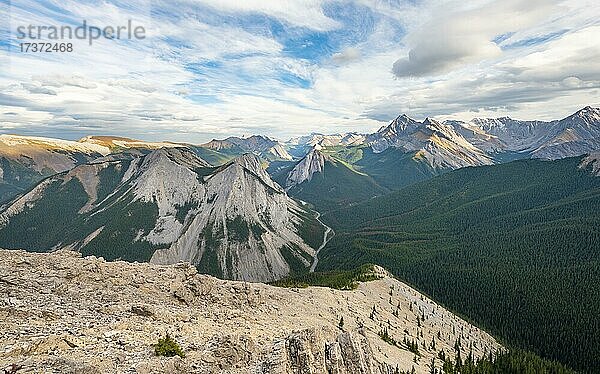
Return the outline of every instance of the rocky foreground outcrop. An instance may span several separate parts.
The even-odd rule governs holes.
[[[392,373],[397,369],[428,373],[432,359],[441,349],[454,357],[453,347],[460,336],[463,358],[471,348],[476,357],[500,347],[494,339],[484,332],[460,319],[406,285],[387,276],[379,280],[361,284],[355,291],[340,291],[316,287],[301,289],[277,288],[263,284],[226,281],[198,274],[195,268],[186,264],[167,266],[120,262],[108,262],[96,257],[81,258],[77,252],[60,251],[49,254],[35,254],[22,251],[0,250],[0,369],[10,373],[323,373]],[[153,344],[167,333],[180,344],[187,356],[171,358],[154,356]],[[408,351],[402,343],[404,337],[419,344],[420,357]],[[384,329],[388,329],[389,335],[400,342],[397,346],[389,345],[377,335]],[[341,329],[339,322],[343,316],[344,323]],[[435,350],[430,346],[435,337]]]

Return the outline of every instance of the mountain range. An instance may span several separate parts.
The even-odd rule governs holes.
[[[311,227],[310,234],[321,238],[323,229],[311,212],[287,196],[282,188],[271,180],[256,156],[248,153],[218,167],[213,167],[185,148],[161,148],[142,155],[126,153],[111,154],[47,178],[11,203],[0,215],[0,244],[6,248],[25,248],[36,251],[48,251],[67,248],[112,259],[165,263],[190,262],[207,272],[231,279],[264,281],[276,279],[311,266],[316,248],[322,243],[308,238],[306,227]]]
[[[187,261],[200,272],[235,281],[279,282],[290,286],[345,284],[359,266],[374,262],[492,332],[512,347],[528,349],[587,373],[597,369],[600,329],[594,318],[600,304],[597,290],[600,237],[599,207],[600,171],[600,108],[586,107],[563,119],[552,121],[523,121],[506,118],[438,121],[430,117],[420,122],[402,114],[374,133],[311,134],[282,142],[262,135],[214,140],[201,145],[169,142],[150,142],[114,136],[89,136],[77,141],[0,134],[0,248],[45,252],[69,250],[110,260],[149,262],[159,266]],[[384,321],[380,321],[380,339],[413,353],[418,350],[407,340],[402,343],[385,334]],[[404,335],[417,340],[417,348],[431,350],[431,344],[409,332]],[[517,358],[523,363],[537,360],[527,355]],[[447,358],[440,353],[437,357],[446,364]],[[420,372],[428,365],[419,363]]]
[[[291,274],[307,272],[318,248],[322,246],[325,227],[316,218],[315,208],[323,213],[365,201],[457,169],[497,164],[516,159],[531,158],[556,159],[591,153],[586,162],[597,171],[596,153],[600,148],[600,109],[586,107],[572,115],[557,121],[521,121],[505,118],[439,122],[430,118],[420,122],[403,114],[372,134],[349,133],[329,135],[313,134],[281,142],[265,136],[231,137],[198,145],[167,142],[148,142],[120,137],[90,136],[76,141],[9,135],[0,135],[0,197],[4,203],[0,213],[0,246],[45,251],[67,248],[108,258],[169,263],[185,260],[212,274],[231,279],[269,281]]]

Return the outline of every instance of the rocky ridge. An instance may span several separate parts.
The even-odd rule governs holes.
[[[421,123],[405,115],[401,115],[389,124],[367,138],[367,142],[376,153],[380,153],[391,147],[399,148],[406,152],[416,152],[415,159],[425,160],[431,167],[441,169],[449,168],[454,169],[470,166],[488,165],[493,163],[492,159],[483,151],[467,141],[464,137],[455,131],[453,127],[428,118]]]
[[[580,168],[589,168],[594,175],[599,176],[600,176],[600,152],[590,154],[583,159],[580,165]]]
[[[306,181],[310,181],[315,173],[322,173],[324,170],[326,158],[317,148],[313,148],[303,159],[296,164],[294,168],[290,171],[286,180],[286,188],[290,188]]]
[[[235,137],[231,137],[221,140],[214,139],[207,143],[200,145],[203,147],[218,151],[251,152],[267,159],[287,160],[291,160],[292,156],[288,153],[283,144],[266,136],[257,135],[253,135],[245,138]]]
[[[321,243],[307,243],[300,233],[300,227],[308,223],[317,234],[324,229],[305,208],[287,196],[284,190],[270,178],[256,155],[246,154],[218,168],[213,167],[185,148],[162,148],[141,156],[129,155],[123,159],[108,158],[100,162],[82,165],[44,180],[29,192],[14,201],[0,213],[0,240],[6,248],[24,248],[36,251],[49,251],[65,248],[103,256],[108,258],[169,264],[186,261],[199,266],[206,271],[224,278],[252,281],[271,281],[289,274],[291,269],[307,271],[313,261],[315,250]],[[28,235],[34,231],[44,235]],[[19,224],[25,219],[26,225]]]
[[[120,262],[108,262],[96,257],[82,257],[75,251],[59,251],[49,254],[37,254],[13,250],[0,250],[0,369],[19,368],[18,373],[237,373],[366,373],[391,374],[397,369],[429,374],[432,359],[441,349],[453,358],[455,341],[461,338],[461,355],[465,358],[471,345],[475,357],[501,348],[491,336],[457,317],[406,285],[389,277],[383,269],[376,269],[384,278],[359,285],[355,291],[339,291],[317,287],[302,289],[277,288],[263,284],[226,281],[197,273],[195,268],[187,264],[168,266]],[[155,357],[152,346],[166,333],[175,339],[185,352],[185,358]],[[384,327],[399,342],[398,346],[389,345],[378,336]],[[402,342],[404,337],[418,344],[420,356],[410,352]],[[339,327],[342,316],[345,324]],[[435,339],[435,350],[430,346]]]
[[[111,152],[117,152],[124,149],[143,149],[152,150],[162,148],[175,148],[182,147],[185,145],[169,142],[150,142],[122,137],[110,136],[87,136],[77,141],[78,143],[88,145],[96,145],[107,148]]]
[[[53,174],[69,170],[77,165],[108,154],[110,150],[106,147],[95,144],[85,144],[73,141],[38,137],[11,135],[1,134],[0,139],[0,202],[9,200],[18,194],[27,190],[44,178]]]

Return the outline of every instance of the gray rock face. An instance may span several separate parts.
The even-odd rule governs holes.
[[[579,167],[585,169],[590,169],[593,174],[597,176],[600,176],[600,152],[599,152],[588,155],[584,160],[583,160]]]
[[[382,279],[360,284],[356,291],[340,291],[317,287],[302,289],[277,288],[263,284],[219,280],[213,277],[197,274],[196,269],[188,264],[165,266],[137,263],[109,262],[93,257],[80,258],[78,252],[62,251],[46,254],[0,250],[0,361],[0,370],[14,366],[22,368],[17,373],[196,373],[200,374],[219,373],[238,374],[257,373],[280,374],[288,373],[393,374],[397,365],[400,370],[425,374],[430,372],[429,365],[440,349],[450,353],[458,337],[463,341],[461,355],[466,358],[471,345],[475,358],[502,348],[491,336],[462,320],[408,286],[389,277],[380,269]],[[400,341],[405,337],[428,346],[435,336],[436,349],[420,348],[421,358],[414,362],[415,356],[401,343],[397,346],[389,345],[378,336],[382,325],[388,326],[389,335]],[[168,333],[182,348],[186,358],[155,357],[153,344]],[[337,326],[341,316],[346,321],[342,330]]]
[[[445,125],[431,119],[427,119],[423,122],[416,121],[403,114],[387,126],[367,138],[367,142],[376,153],[382,152],[390,147],[396,147],[408,152],[416,152],[415,158],[426,161],[432,168],[443,169],[455,169],[468,166],[476,166],[492,164],[494,162],[483,151],[467,141],[463,136],[456,132],[452,126]]]
[[[316,252],[299,234],[299,228],[308,220],[313,220],[312,214],[286,195],[285,191],[269,177],[258,158],[249,153],[215,169],[186,149],[178,148],[162,148],[140,156],[130,155],[129,159],[112,159],[78,166],[67,172],[47,179],[5,209],[0,215],[0,226],[7,227],[16,216],[34,214],[36,205],[43,203],[55,206],[67,203],[61,189],[70,181],[74,180],[83,187],[80,195],[71,197],[87,200],[75,216],[60,218],[68,221],[81,222],[81,217],[95,223],[90,226],[80,223],[73,237],[50,235],[52,242],[38,244],[37,250],[54,250],[60,248],[82,250],[93,245],[98,236],[117,236],[124,232],[138,233],[134,238],[118,240],[121,246],[124,240],[131,244],[143,244],[153,250],[150,261],[159,264],[171,264],[184,261],[197,265],[205,271],[225,278],[252,281],[270,281],[289,275],[291,265],[308,269]],[[144,216],[129,220],[122,216],[133,214],[131,210],[121,208],[138,204],[157,208],[155,217]],[[40,232],[52,233],[53,226],[40,221],[35,227]],[[109,233],[106,227],[114,219],[121,220],[122,224]],[[113,185],[107,188],[104,170],[109,168]],[[110,191],[107,197],[98,198],[99,191]],[[153,227],[147,228],[148,219],[153,223]],[[105,218],[93,221],[101,213]],[[104,242],[102,248],[112,244]],[[315,225],[321,226],[315,219]]]
[[[256,156],[247,154],[220,168],[217,172],[206,177],[199,199],[184,221],[180,236],[166,249],[159,249],[153,255],[151,262],[161,264],[168,264],[184,261],[199,264],[213,256],[215,265],[222,269],[222,276],[226,278],[253,281],[268,281],[281,278],[290,272],[290,268],[281,251],[282,248],[293,248],[297,251],[293,255],[307,267],[311,264],[306,258],[312,259],[316,251],[306,244],[297,233],[296,226],[301,223],[300,213],[304,209],[287,196],[281,187],[271,180]]]
[[[314,148],[289,172],[286,182],[286,188],[290,188],[306,181],[310,181],[315,173],[323,173],[326,159],[324,155],[315,148]]]

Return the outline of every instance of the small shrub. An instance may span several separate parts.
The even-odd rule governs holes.
[[[155,349],[155,355],[158,356],[172,357],[176,356],[185,357],[185,355],[178,343],[175,341],[167,334],[164,338],[159,339],[158,343],[154,345]]]

